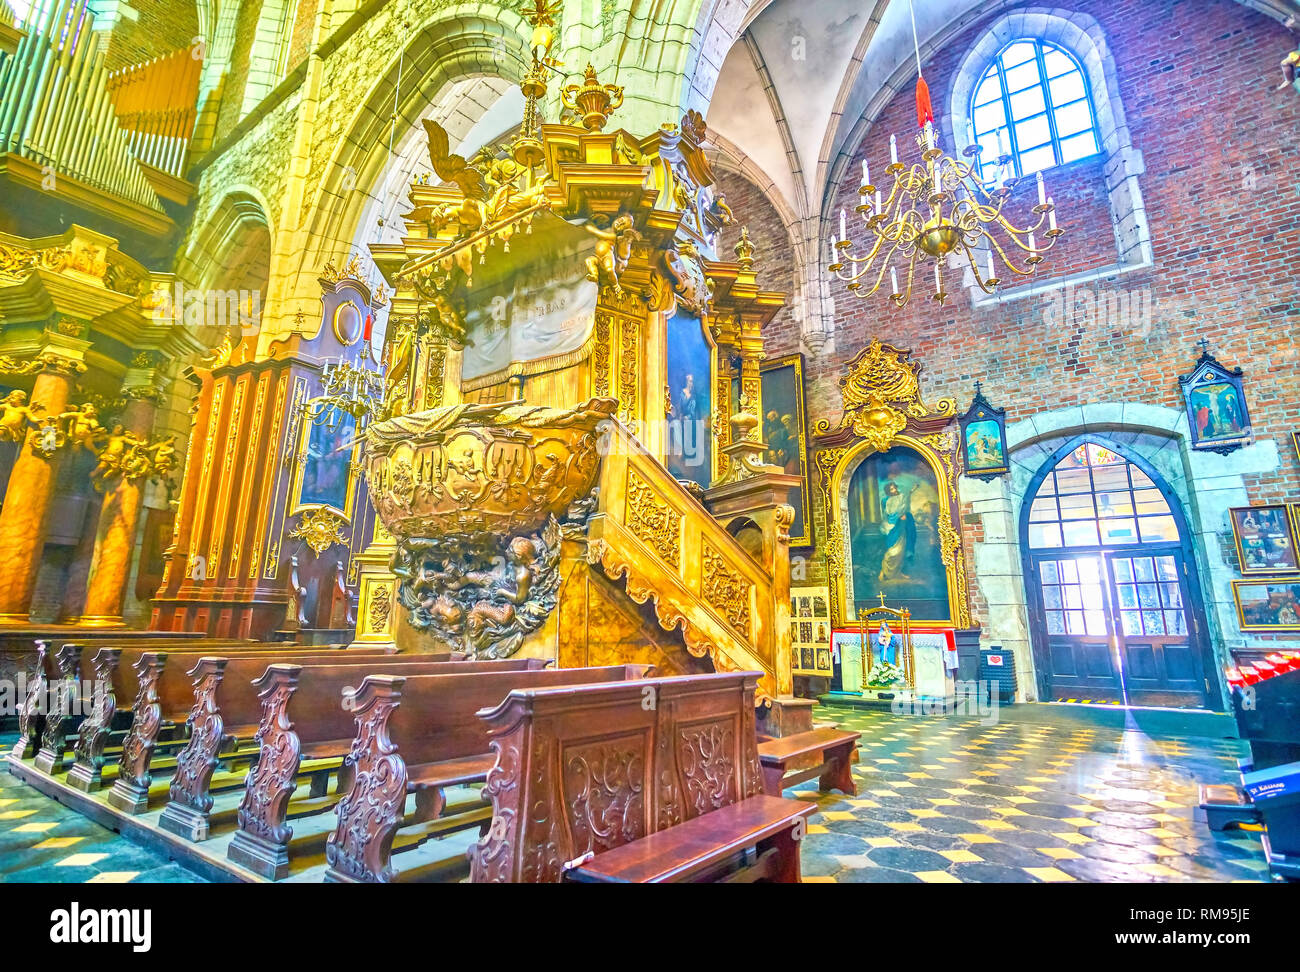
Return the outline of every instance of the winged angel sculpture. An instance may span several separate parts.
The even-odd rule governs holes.
[[[425,118],[422,122],[427,134],[430,162],[439,180],[457,185],[464,198],[457,202],[418,207],[407,218],[431,223],[436,231],[454,225],[457,240],[470,237],[489,226],[507,221],[513,217],[546,201],[546,180],[534,180],[532,170],[509,157],[498,158],[493,148],[484,145],[468,162],[463,156],[451,152],[448,132],[435,121]]]

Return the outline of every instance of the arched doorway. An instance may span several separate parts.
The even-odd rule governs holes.
[[[1030,620],[1041,698],[1158,706],[1203,707],[1218,697],[1207,679],[1205,628],[1189,534],[1178,500],[1153,469],[1101,437],[1082,436],[1057,449],[1030,483],[1021,517],[1021,543],[1024,556]]]

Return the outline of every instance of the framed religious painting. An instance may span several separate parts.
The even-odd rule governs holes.
[[[322,403],[322,407],[309,413],[302,423],[302,431],[293,474],[291,515],[314,509],[329,509],[345,522],[351,522],[358,468],[356,462],[361,447],[354,417],[335,405]]]
[[[790,493],[789,501],[796,513],[790,528],[790,543],[792,547],[812,546],[813,540],[808,500],[808,482],[806,435],[806,416],[803,379],[803,357],[800,352],[765,361],[761,368],[761,396],[763,413],[760,430],[766,449],[763,460],[768,464],[780,466],[784,472],[801,477],[802,483]],[[739,378],[733,378],[731,385],[731,414],[739,413],[741,407]]]
[[[1244,575],[1276,573],[1288,573],[1300,571],[1300,562],[1297,558],[1294,518],[1285,504],[1233,508],[1229,511],[1239,563],[1240,572]]]
[[[965,475],[982,480],[989,480],[1009,473],[1007,442],[1005,430],[1005,409],[993,407],[982,394],[980,383],[976,382],[976,393],[967,412],[960,420],[961,441]]]
[[[1226,454],[1251,443],[1254,438],[1243,386],[1243,373],[1239,367],[1230,371],[1209,354],[1206,344],[1202,342],[1203,353],[1190,373],[1179,377],[1191,434],[1191,444],[1194,449]]]
[[[1244,632],[1300,632],[1300,576],[1286,578],[1246,579],[1232,581],[1233,594],[1238,614],[1240,629]]]

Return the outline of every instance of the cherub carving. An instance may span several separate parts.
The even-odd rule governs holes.
[[[127,462],[129,454],[142,444],[137,436],[123,428],[118,422],[107,435],[105,443],[97,453],[98,461],[90,476],[92,484],[101,491],[109,479],[122,473]]]
[[[40,426],[38,416],[45,410],[42,404],[27,406],[27,394],[21,390],[13,390],[0,401],[0,440],[18,442],[24,442],[28,429]]]
[[[68,439],[94,453],[109,433],[99,422],[97,408],[93,403],[87,402],[59,415],[59,421],[66,423]]]
[[[148,454],[148,472],[154,476],[164,478],[178,466],[178,460],[175,445],[175,435],[170,435],[147,446],[143,451]]]
[[[608,229],[602,229],[590,221],[584,226],[597,240],[595,252],[586,259],[587,279],[597,282],[601,289],[610,288],[617,297],[622,297],[624,293],[619,279],[630,258],[633,244],[641,238],[640,234],[634,227],[634,220],[629,214],[619,214]]]

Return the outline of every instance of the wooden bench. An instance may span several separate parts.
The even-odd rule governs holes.
[[[285,651],[288,646],[281,642],[252,642],[245,640],[181,640],[170,642],[158,638],[123,646],[103,647],[71,643],[64,645],[56,654],[60,690],[52,694],[58,715],[46,719],[40,733],[40,747],[35,764],[38,769],[51,775],[63,771],[70,731],[77,728],[77,739],[73,747],[74,763],[67,779],[70,785],[87,793],[101,786],[104,747],[115,724],[120,728],[130,725],[131,708],[119,708],[117,699],[133,699],[138,689],[135,673],[137,657],[145,651],[164,650],[179,656],[193,656],[212,651],[264,654]]]
[[[118,699],[134,700],[138,693],[138,658],[143,651],[157,649],[157,645],[151,644],[144,648],[105,647],[97,649],[91,662],[95,692],[93,702],[83,707],[85,715],[79,727],[73,751],[74,761],[65,781],[82,792],[91,792],[103,786],[102,768],[110,739],[130,728],[134,716],[131,705],[119,706]],[[288,647],[282,643],[256,643],[241,641],[227,644],[204,642],[199,646],[180,642],[181,647],[168,649],[178,664],[182,658],[192,658],[196,652],[241,652],[259,656]],[[87,672],[87,663],[83,654],[80,671]]]
[[[99,701],[85,696],[86,677],[94,671],[91,659],[100,648],[103,642],[63,642],[56,647],[46,643],[38,644],[36,662],[27,683],[28,694],[19,711],[19,738],[12,751],[22,760],[36,755],[37,767],[46,773],[60,772],[67,736],[85,712],[92,710]],[[136,645],[151,648],[183,647],[213,644],[224,646],[251,643],[228,641],[208,642],[195,639],[124,639],[119,646]]]
[[[40,660],[38,648],[46,647],[48,656],[64,642],[73,641],[89,644],[117,644],[167,641],[173,643],[183,640],[195,642],[207,639],[206,632],[178,632],[146,630],[81,628],[68,625],[30,625],[22,628],[6,627],[0,630],[0,678],[8,678],[17,681],[22,677],[29,684]],[[20,712],[16,710],[12,717],[0,717],[0,730],[18,723]],[[34,751],[20,757],[30,759]]]
[[[391,882],[397,875],[390,863],[392,844],[403,819],[407,794],[415,793],[415,811],[410,824],[436,822],[444,807],[443,788],[485,780],[494,762],[485,725],[474,717],[477,710],[500,702],[511,690],[522,687],[568,686],[642,679],[654,666],[625,665],[595,668],[403,677],[380,675],[368,676],[355,691],[344,693],[344,704],[355,712],[356,735],[346,760],[351,786],[336,808],[339,823],[326,844],[327,882]],[[487,812],[470,821],[487,826]]]
[[[135,666],[138,683],[131,724],[122,745],[117,778],[108,794],[108,802],[117,809],[133,814],[147,811],[149,787],[152,781],[150,768],[154,750],[164,724],[192,726],[192,719],[202,719],[205,713],[194,710],[195,689],[190,672],[203,654],[191,655],[172,652],[172,663],[168,665],[169,653],[148,651],[140,654]],[[309,646],[295,650],[286,650],[286,643],[280,643],[278,652],[258,652],[254,654],[266,664],[306,657],[320,657],[324,654],[319,646]],[[363,658],[369,656],[380,662],[388,653],[380,652],[349,652],[349,656]],[[231,652],[226,657],[236,657],[242,653]]]
[[[229,859],[265,877],[278,880],[288,875],[293,828],[288,825],[290,801],[301,777],[300,769],[304,760],[310,762],[313,785],[306,808],[300,802],[294,816],[303,816],[332,808],[349,787],[342,771],[333,797],[328,796],[320,773],[340,768],[351,748],[356,725],[354,714],[340,703],[345,690],[359,684],[358,663],[347,661],[328,664],[274,664],[255,682],[261,711],[256,740],[260,748],[259,759],[249,770],[237,818],[238,829],[226,852]],[[491,672],[543,670],[551,664],[550,659],[514,659],[417,664],[418,656],[397,656],[382,666],[383,674],[472,674]],[[380,666],[369,665],[365,675],[377,673]]]
[[[488,730],[496,760],[483,789],[494,805],[492,823],[470,853],[473,882],[799,881],[799,845],[813,805],[764,795],[755,727],[754,694],[760,673],[742,672],[556,688],[515,690],[497,706],[478,713]]]
[[[860,732],[826,728],[820,728],[788,736],[760,741],[758,749],[764,784],[764,793],[780,797],[785,789],[815,777],[819,779],[819,789],[824,793],[835,787],[846,795],[855,796],[857,789],[850,769],[855,760]]]
[[[267,658],[258,654],[230,657],[205,656],[187,673],[193,679],[194,699],[188,723],[191,728],[189,739],[177,759],[167,804],[158,823],[164,829],[197,842],[209,837],[209,813],[214,802],[208,788],[220,758],[244,758],[258,763],[260,732],[264,703],[257,689],[268,672],[289,668],[313,673],[318,665],[322,670],[337,671],[354,684],[373,671],[390,671],[401,674],[432,674],[482,668],[488,670],[546,665],[540,660],[493,662],[448,661],[448,655],[408,655],[376,654],[358,651],[315,654],[312,646],[304,646],[298,655],[279,655],[268,668]],[[339,760],[347,753],[350,742],[346,728],[334,737]],[[341,688],[333,694],[334,708],[338,708]]]

